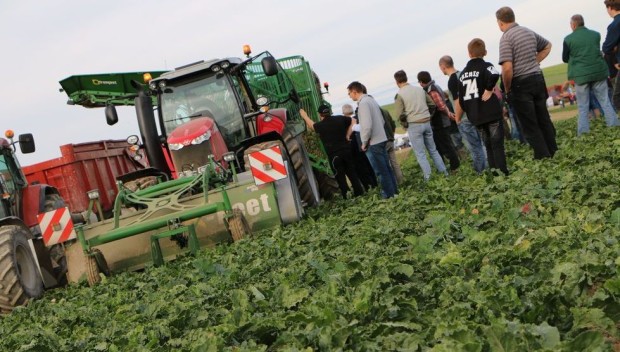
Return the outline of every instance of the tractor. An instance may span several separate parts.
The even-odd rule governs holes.
[[[28,300],[40,297],[46,288],[54,287],[64,283],[66,268],[62,246],[59,236],[70,238],[75,218],[73,218],[56,188],[43,184],[28,184],[18,161],[15,156],[16,144],[19,144],[22,153],[31,153],[36,150],[32,134],[23,134],[18,137],[18,141],[13,141],[14,133],[9,129],[5,134],[6,138],[0,138],[0,309],[0,313],[4,314],[13,310],[16,306],[25,304]]]
[[[72,76],[60,82],[71,104],[89,107],[105,107],[106,122],[111,125],[118,121],[117,105],[134,105],[141,137],[132,136],[127,140],[144,150],[151,168],[118,177],[118,194],[114,208],[114,216],[110,219],[77,227],[77,241],[66,248],[68,272],[67,277],[70,282],[86,277],[90,284],[98,283],[101,273],[142,268],[149,262],[159,265],[188,249],[194,253],[202,246],[211,246],[222,241],[237,240],[252,231],[297,221],[304,215],[304,206],[314,206],[337,190],[321,144],[307,134],[298,110],[303,107],[317,120],[316,109],[323,101],[318,80],[303,57],[299,56],[277,60],[267,51],[252,57],[248,47],[245,59],[231,58],[202,61],[180,67],[170,72],[151,72],[142,74],[143,81],[134,78],[140,73]],[[145,187],[129,188],[128,183],[140,183],[144,179],[156,180]]]

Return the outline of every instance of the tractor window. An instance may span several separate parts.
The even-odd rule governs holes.
[[[6,157],[3,153],[0,157],[0,191],[2,198],[5,198],[5,195],[10,195],[14,194],[16,189],[14,180],[7,161]]]
[[[226,76],[222,74],[214,75],[188,81],[170,82],[161,97],[161,107],[166,135],[191,119],[197,117],[209,117],[214,119],[228,146],[235,146],[242,140],[246,138],[246,134],[235,88],[231,86]]]

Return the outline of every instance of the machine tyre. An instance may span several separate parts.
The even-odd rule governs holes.
[[[238,209],[234,209],[232,217],[228,221],[228,226],[233,242],[236,242],[244,238],[245,236],[250,234],[250,228],[248,223],[244,216],[242,211]]]
[[[89,255],[86,259],[87,263],[87,279],[89,286],[93,286],[101,282],[100,272],[107,276],[110,276],[110,271],[104,256],[99,249],[93,249],[93,255]]]
[[[44,291],[44,287],[37,264],[29,245],[28,240],[28,231],[19,226],[8,225],[0,227],[0,313],[9,313],[17,306],[26,304],[29,299],[35,299],[41,297]]]
[[[315,175],[302,139],[292,136],[288,130],[285,130],[282,135],[284,141],[290,155],[291,162],[295,170],[299,192],[302,200],[307,206],[316,206],[320,201],[320,196],[318,184]]]
[[[314,172],[316,177],[318,181],[321,197],[325,200],[329,200],[333,199],[335,194],[340,194],[340,189],[337,182],[335,178],[321,171],[315,170]]]

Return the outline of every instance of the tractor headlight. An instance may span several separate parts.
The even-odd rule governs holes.
[[[192,145],[196,145],[201,143],[207,140],[211,137],[211,132],[210,130],[208,131],[202,135],[193,139],[191,142]]]
[[[235,159],[235,153],[233,152],[227,152],[229,153],[225,153],[223,156],[224,161],[229,162],[229,163],[234,161]]]
[[[168,147],[169,147],[170,150],[174,151],[182,149],[185,146],[181,143],[169,143]]]
[[[221,66],[217,65],[213,65],[212,67],[211,65],[211,71],[214,72],[219,72],[221,70]]]
[[[139,141],[139,137],[136,135],[130,135],[126,140],[128,144],[133,145],[137,145]]]
[[[231,64],[227,61],[222,61],[220,65],[222,69],[225,69],[229,67],[230,65]]]
[[[160,80],[158,84],[159,88],[163,90],[167,86],[167,82],[164,80]]]
[[[156,90],[157,88],[157,86],[155,82],[151,81],[149,83],[149,89],[152,90]]]

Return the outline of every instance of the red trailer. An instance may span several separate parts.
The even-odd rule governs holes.
[[[117,192],[116,177],[146,167],[146,158],[142,157],[137,161],[136,154],[128,143],[124,140],[105,140],[76,144],[68,144],[60,146],[61,157],[28,166],[22,167],[29,184],[37,183],[51,185],[58,189],[62,197],[68,204],[69,209],[74,213],[84,212],[88,209],[89,203],[88,191],[98,189],[99,198],[104,214],[112,210]]]

